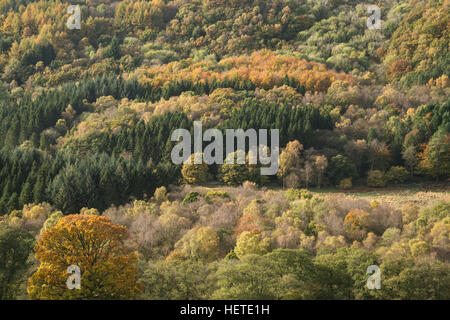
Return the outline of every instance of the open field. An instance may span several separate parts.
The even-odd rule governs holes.
[[[362,199],[370,201],[376,201],[390,206],[394,208],[400,208],[406,203],[415,205],[420,208],[428,206],[440,201],[450,202],[450,185],[440,185],[418,186],[417,185],[380,188],[370,188],[366,187],[356,188],[349,190],[340,190],[336,188],[313,188],[309,189],[313,195],[324,196],[330,201],[337,198],[344,197],[355,199]],[[208,185],[194,187],[195,189],[205,193],[212,190],[223,190],[228,191],[233,190],[233,187],[215,184],[206,184]],[[278,187],[262,187],[261,191],[270,189],[280,191],[284,189]]]
[[[429,188],[431,189],[414,187],[410,189],[402,188],[394,189],[396,188],[389,188],[376,190],[364,191],[353,190],[345,192],[338,190],[325,190],[321,191],[313,190],[313,194],[319,194],[324,195],[331,200],[332,198],[344,196],[357,199],[365,199],[371,201],[375,200],[381,203],[387,204],[393,207],[400,207],[407,203],[413,204],[419,207],[427,206],[439,201],[450,201],[450,188],[448,187],[440,189],[438,188]]]

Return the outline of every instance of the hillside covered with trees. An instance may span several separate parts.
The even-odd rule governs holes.
[[[368,29],[367,3],[354,0],[182,0],[122,1],[0,0],[0,227],[0,299],[89,299],[94,297],[126,299],[450,299],[450,204],[448,183],[450,178],[450,0],[387,0],[376,3],[381,9],[382,29]],[[202,121],[203,129],[280,129],[279,171],[275,176],[261,176],[258,164],[172,164],[172,131],[183,127],[193,132],[193,121]],[[398,207],[382,202],[334,196],[323,191],[426,187],[433,185],[444,192],[437,201],[407,202]],[[67,290],[63,274],[69,265],[79,265],[82,271],[82,290]],[[365,288],[368,265],[379,265],[383,279],[381,291]],[[80,29],[68,29],[69,5],[80,5]],[[126,270],[121,279],[111,279]],[[78,231],[87,238],[75,237]]]

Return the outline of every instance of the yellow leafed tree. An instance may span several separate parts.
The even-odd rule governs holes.
[[[60,219],[56,225],[43,233],[41,238],[35,248],[37,259],[41,262],[38,269],[28,281],[28,293],[31,299],[133,299],[139,290],[139,285],[137,281],[137,257],[124,246],[123,242],[127,234],[126,227],[113,224],[107,216],[86,215],[69,215]],[[78,266],[80,270],[80,289],[68,289],[67,281],[71,274],[66,271],[70,265]]]

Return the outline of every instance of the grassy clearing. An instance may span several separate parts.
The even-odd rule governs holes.
[[[370,201],[374,200],[400,209],[406,203],[415,205],[419,207],[423,207],[431,205],[436,202],[441,201],[450,201],[450,186],[446,185],[440,185],[420,186],[415,185],[411,186],[405,186],[381,188],[356,188],[345,191],[334,188],[313,188],[309,189],[313,194],[323,196],[331,201],[338,197],[346,197],[356,199],[364,199]],[[236,191],[235,187],[226,186],[217,184],[208,184],[201,186],[193,186],[193,190],[199,191],[203,193],[214,190],[221,190],[226,191],[232,194]],[[282,188],[270,186],[259,189],[263,191],[268,189],[282,191]]]
[[[407,203],[416,205],[420,207],[430,205],[438,201],[444,200],[445,201],[450,201],[450,189],[448,188],[437,189],[433,188],[419,188],[416,187],[408,189],[384,189],[365,191],[361,191],[343,192],[339,190],[320,190],[322,191],[312,190],[312,193],[324,195],[331,198],[342,196],[358,199],[363,199],[371,201],[375,200],[381,203],[389,204],[390,206],[399,208]]]

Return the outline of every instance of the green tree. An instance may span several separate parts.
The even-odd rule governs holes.
[[[366,287],[366,283],[369,276],[366,272],[369,265],[378,265],[377,256],[362,249],[361,248],[341,248],[334,254],[326,254],[317,256],[314,261],[317,267],[318,281],[321,286],[321,290],[317,295],[324,299],[367,299],[371,297],[371,291]]]
[[[22,190],[20,194],[19,201],[19,206],[21,206],[21,207],[26,204],[32,203],[33,201],[33,187],[31,183],[27,180],[23,186],[22,185]]]
[[[419,159],[418,159],[416,150],[415,146],[412,145],[407,147],[402,151],[402,157],[404,160],[406,165],[409,169],[411,178],[412,178],[414,173],[414,169],[417,165],[419,163]]]
[[[446,177],[450,176],[450,133],[446,132],[443,130],[439,130],[434,134],[429,143],[429,147],[427,151],[427,160],[431,163],[433,171],[437,177]]]
[[[218,173],[218,179],[222,182],[229,185],[239,185],[246,181],[250,179],[250,174],[248,166],[245,164],[237,164],[237,151],[227,156],[227,159],[234,159],[232,164],[227,164],[225,163],[219,166]]]
[[[254,254],[249,254],[239,260],[235,259],[226,259],[222,261],[215,275],[217,280],[217,285],[218,289],[211,295],[215,299],[235,299],[240,300],[249,299],[253,300],[272,299],[276,298],[276,284],[279,279],[276,275],[273,261],[268,259],[263,256],[259,256]]]
[[[213,268],[211,268],[200,261],[189,260],[179,261],[151,261],[142,267],[143,273],[140,280],[143,285],[143,289],[140,298],[154,300],[193,300],[206,299],[210,298],[215,286],[214,282],[209,275],[213,272]]]
[[[31,234],[22,229],[8,226],[4,223],[0,223],[0,300],[14,299],[15,298],[21,281],[24,277],[29,265],[27,262],[29,256],[32,250],[35,241]]]
[[[110,58],[119,59],[120,57],[120,45],[119,41],[116,36],[114,36],[111,41],[110,45],[106,48],[104,55],[106,58]]]
[[[408,176],[408,172],[404,167],[398,166],[394,166],[390,168],[386,174],[386,178],[388,182],[391,182],[395,184],[400,184],[404,182],[407,178]]]
[[[327,168],[326,174],[331,183],[335,185],[341,182],[345,178],[352,178],[356,177],[356,169],[355,165],[350,162],[345,156],[341,155],[337,155],[332,157]]]
[[[387,259],[381,266],[383,280],[382,283],[382,290],[373,290],[377,297],[383,299],[401,299],[424,300],[428,299],[437,300],[446,300],[450,299],[450,266],[446,263],[430,258],[423,259],[416,262],[410,259],[399,259]]]
[[[386,179],[384,173],[379,170],[373,170],[368,172],[367,183],[368,186],[375,187],[384,187],[386,184]]]

